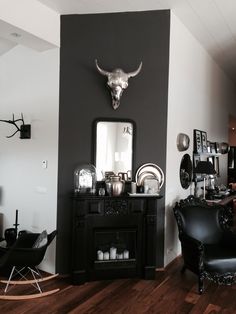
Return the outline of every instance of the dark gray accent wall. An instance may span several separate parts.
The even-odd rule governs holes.
[[[168,10],[156,11],[89,15],[66,15],[61,17],[61,45],[60,68],[60,100],[59,123],[59,161],[58,184],[58,209],[57,226],[58,230],[56,268],[61,273],[68,273],[70,268],[71,228],[71,203],[70,194],[73,189],[73,171],[80,162],[91,162],[93,149],[92,128],[93,121],[98,118],[130,119],[135,121],[136,127],[135,161],[134,170],[144,163],[151,162],[160,166],[165,173],[166,163],[166,147],[168,84],[170,13]],[[115,112],[111,105],[111,98],[106,85],[106,78],[97,72],[94,61],[96,58],[102,67],[109,71],[119,67],[127,72],[135,70],[142,60],[143,67],[139,75],[129,80],[129,87],[124,91],[119,108]],[[157,234],[157,267],[163,266],[164,238],[164,197],[162,198],[158,211]],[[161,191],[164,196],[165,186]]]

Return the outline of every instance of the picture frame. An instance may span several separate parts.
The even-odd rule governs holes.
[[[202,151],[203,153],[207,153],[207,133],[205,131],[201,131],[201,137],[202,147]]]
[[[193,157],[193,165],[194,169],[195,169],[199,161],[201,161],[201,158],[199,154],[194,154]]]
[[[201,157],[200,154],[193,154],[193,181],[198,182],[203,181],[204,179],[203,175],[201,174],[196,174],[194,171],[199,161],[201,161]]]
[[[211,153],[211,148],[210,141],[207,140],[207,153]]]
[[[216,153],[215,142],[210,142],[211,153],[214,154]]]
[[[196,129],[193,130],[194,144],[194,153],[202,153],[202,140],[201,131]]]

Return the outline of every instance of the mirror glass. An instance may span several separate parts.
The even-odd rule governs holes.
[[[95,164],[97,171],[98,180],[104,180],[106,172],[113,172],[117,175],[121,173],[122,178],[126,180],[131,180],[132,171],[133,151],[133,135],[134,127],[133,123],[129,122],[121,121],[100,121],[96,123],[96,135]]]
[[[189,154],[185,154],[182,159],[181,161],[180,168],[180,180],[181,186],[185,189],[186,189],[190,186],[192,179],[192,162]]]

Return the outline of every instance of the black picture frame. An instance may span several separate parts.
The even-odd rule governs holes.
[[[194,144],[194,153],[202,153],[202,142],[201,131],[196,129],[193,130]]]
[[[205,131],[201,131],[201,137],[202,147],[202,151],[203,153],[207,153],[207,133]]]
[[[195,169],[199,161],[201,161],[201,157],[200,154],[193,154],[193,181],[198,182],[203,181],[204,179],[203,175],[201,174],[197,174],[195,173]]]
[[[215,142],[210,142],[211,152],[213,154],[215,154],[216,153]]]
[[[201,161],[201,158],[199,154],[194,154],[193,157],[193,165],[194,169],[195,169],[199,161]]]

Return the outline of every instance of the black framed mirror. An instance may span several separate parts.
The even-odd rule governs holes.
[[[179,172],[181,186],[185,189],[189,188],[190,185],[192,180],[193,168],[191,159],[189,154],[185,154],[182,158],[180,166],[180,174]]]
[[[93,143],[94,149],[94,160],[93,162],[97,170],[98,181],[104,180],[107,173],[113,173],[117,175],[119,174],[124,180],[128,181],[132,180],[134,160],[134,147],[135,129],[135,125],[134,121],[130,120],[120,119],[97,119],[94,123],[94,139]]]

